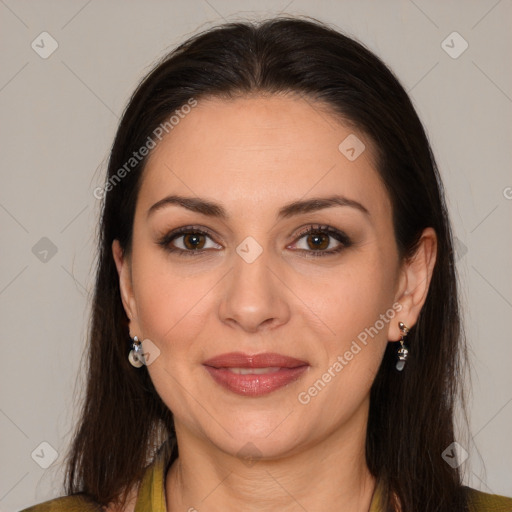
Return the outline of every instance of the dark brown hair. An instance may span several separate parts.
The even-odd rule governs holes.
[[[417,322],[408,336],[410,355],[404,372],[395,371],[396,345],[389,343],[372,389],[366,444],[366,460],[371,473],[384,482],[387,512],[392,512],[398,497],[402,512],[449,512],[466,510],[465,495],[459,468],[453,468],[442,459],[442,452],[454,441],[454,407],[463,396],[461,386],[467,354],[460,321],[452,239],[442,185],[425,131],[405,90],[384,63],[361,44],[314,19],[278,18],[258,23],[230,23],[198,34],[167,55],[138,86],[124,113],[111,151],[107,178],[111,184],[104,198],[99,240],[98,266],[89,337],[89,358],[86,392],[81,417],[68,457],[66,493],[82,493],[103,506],[111,502],[123,503],[127,491],[139,480],[159,445],[168,438],[175,439],[172,414],[155,391],[146,368],[134,369],[128,361],[129,341],[128,322],[120,297],[118,276],[110,247],[117,238],[126,254],[130,252],[135,207],[146,157],[142,159],[118,180],[112,181],[137,150],[145,145],[157,127],[192,99],[215,97],[228,99],[254,93],[277,94],[295,93],[329,107],[333,115],[353,126],[370,139],[377,151],[377,168],[391,198],[396,243],[403,259],[413,254],[424,227],[434,227],[438,238],[437,259],[428,295]]]

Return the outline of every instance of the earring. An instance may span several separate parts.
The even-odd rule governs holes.
[[[398,371],[402,371],[405,365],[408,355],[408,349],[404,346],[404,342],[405,338],[409,332],[409,328],[402,322],[399,322],[399,328],[401,332],[401,337],[400,342],[401,346],[398,350],[397,355],[398,353],[398,360],[396,363],[396,368]]]
[[[129,353],[128,357],[130,364],[135,367],[139,368],[143,366],[143,358],[142,345],[137,336],[132,339],[132,348]]]

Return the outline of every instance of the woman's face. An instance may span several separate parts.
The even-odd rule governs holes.
[[[145,169],[134,218],[132,253],[124,259],[116,241],[114,253],[120,274],[123,300],[130,322],[130,333],[145,341],[145,349],[153,354],[147,368],[159,395],[174,414],[178,436],[189,436],[229,453],[257,457],[279,457],[310,446],[332,435],[358,435],[366,426],[370,388],[380,364],[388,340],[399,340],[398,321],[414,323],[413,315],[400,299],[407,285],[394,237],[390,200],[375,168],[370,142],[329,115],[326,108],[297,97],[258,96],[227,101],[218,99],[201,100],[153,150]]]

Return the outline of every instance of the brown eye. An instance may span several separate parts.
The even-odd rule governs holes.
[[[201,255],[211,250],[220,250],[224,247],[213,240],[213,236],[204,230],[196,228],[191,226],[187,226],[173,231],[162,237],[158,242],[166,251],[180,255]]]
[[[352,245],[351,239],[343,232],[329,226],[324,226],[317,225],[309,227],[301,233],[295,243],[287,248],[298,250],[308,257],[317,256],[327,256],[339,253]]]
[[[329,236],[325,234],[319,233],[312,233],[307,236],[306,242],[309,248],[313,250],[322,250],[326,249],[329,245]]]
[[[190,250],[198,250],[203,249],[206,241],[206,237],[199,233],[188,233],[183,235],[183,242],[185,247]]]

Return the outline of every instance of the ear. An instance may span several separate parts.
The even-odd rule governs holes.
[[[129,319],[130,335],[140,334],[140,330],[137,322],[137,311],[136,302],[134,296],[132,283],[131,264],[129,257],[125,255],[118,240],[117,239],[112,242],[112,251],[119,278],[121,297],[124,309]]]
[[[396,323],[394,320],[390,325],[388,336],[389,341],[398,341],[401,337],[401,333],[398,326],[398,322],[402,322],[409,328],[416,324],[418,318],[427,296],[436,260],[437,252],[437,236],[434,229],[430,227],[424,230],[422,234],[415,253],[403,262],[400,272],[399,283],[395,301],[399,303],[403,308],[396,314]]]

